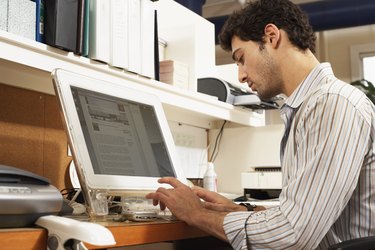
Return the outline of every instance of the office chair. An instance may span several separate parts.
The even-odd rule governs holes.
[[[375,248],[375,236],[369,236],[371,237],[366,237],[354,239],[335,244],[329,247],[328,250],[374,250]]]

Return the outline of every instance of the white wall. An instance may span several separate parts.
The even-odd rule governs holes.
[[[319,41],[318,46],[319,50],[317,56],[320,61],[326,61],[330,62],[337,77],[347,82],[352,82],[351,69],[350,46],[355,45],[366,44],[375,42],[375,25],[368,25],[362,26],[349,28],[326,31],[318,33]]]
[[[242,194],[243,190],[241,187],[241,173],[250,169],[250,167],[261,166],[280,166],[279,151],[279,147],[284,128],[284,124],[278,124],[274,125],[269,125],[262,127],[247,127],[225,128],[224,131],[219,149],[219,153],[214,163],[218,178],[218,192]],[[219,130],[211,130],[209,133],[209,139],[211,143],[210,149],[212,150],[218,131]]]

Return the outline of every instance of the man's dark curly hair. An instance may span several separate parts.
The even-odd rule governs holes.
[[[275,25],[286,32],[292,44],[302,51],[309,49],[315,54],[315,45],[316,37],[307,17],[299,7],[288,0],[255,0],[247,4],[243,9],[236,11],[229,17],[219,35],[219,41],[222,48],[227,51],[232,51],[231,43],[232,37],[235,35],[245,42],[250,40],[264,44],[264,29],[266,25],[271,23]]]

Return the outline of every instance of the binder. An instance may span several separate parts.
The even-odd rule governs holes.
[[[159,69],[160,65],[159,58],[160,58],[159,53],[159,45],[158,26],[158,14],[156,9],[155,8],[154,15],[154,79],[158,81],[160,80],[160,74]]]
[[[110,14],[111,22],[111,42],[110,65],[124,69],[129,69],[129,55],[128,48],[129,50],[128,41],[129,37],[128,16],[129,16],[128,9],[128,0],[111,0],[111,16]]]
[[[140,73],[141,71],[141,14],[141,7],[140,0],[129,0],[129,48],[128,52],[129,58],[129,71],[136,73]]]
[[[46,0],[45,3],[45,43],[51,46],[57,47],[65,50],[75,52],[77,48],[77,38],[78,4],[78,0]]]
[[[82,56],[88,57],[89,51],[89,16],[90,0],[86,0],[85,2],[84,11],[84,24],[83,41],[83,49]]]
[[[78,7],[77,26],[77,37],[75,54],[80,55],[82,55],[83,51],[84,41],[84,34],[85,10],[86,0],[78,0]]]
[[[154,12],[155,8],[153,3],[149,0],[141,0],[141,69],[140,74],[147,77],[151,78],[155,78],[154,63],[154,57],[155,59],[154,50],[154,43],[155,45],[154,34],[155,30],[154,29]]]
[[[44,43],[44,1],[46,0],[35,0],[36,6],[36,33],[35,40],[39,42]]]
[[[95,60],[101,61],[102,62],[109,63],[110,57],[110,1],[106,0],[90,0],[90,10],[89,14],[90,18],[89,25],[89,58]]]

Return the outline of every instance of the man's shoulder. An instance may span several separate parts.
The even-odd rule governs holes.
[[[329,107],[338,107],[342,112],[344,106],[347,113],[350,110],[356,112],[362,116],[370,122],[373,116],[375,118],[375,110],[374,105],[361,90],[351,85],[336,78],[332,78],[324,84],[322,84],[317,88],[310,92],[310,94],[304,100],[297,114],[305,116],[310,112],[316,112],[316,110],[320,110]],[[336,112],[333,114],[340,114],[340,112]]]
[[[318,98],[325,98],[328,100],[333,100],[338,98],[346,100],[351,103],[357,105],[359,104],[359,100],[366,99],[366,96],[362,91],[355,87],[343,81],[336,78],[332,78],[327,80],[326,84],[322,84],[315,92],[312,96],[313,97],[317,99]]]

